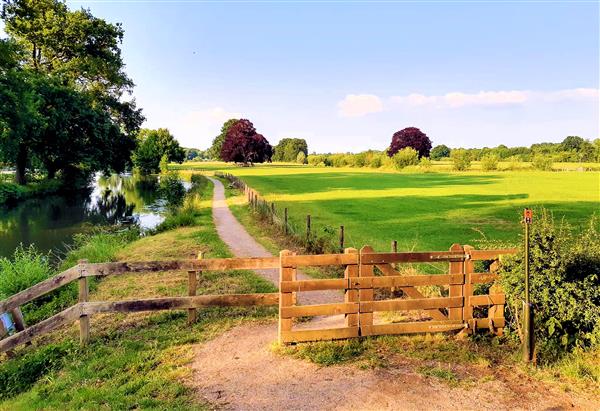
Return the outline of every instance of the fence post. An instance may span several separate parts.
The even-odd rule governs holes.
[[[21,331],[25,330],[26,326],[22,312],[20,308],[21,307],[18,307],[11,310],[11,314],[15,327],[16,330],[20,332]]]
[[[449,297],[464,297],[463,293],[463,289],[465,281],[464,270],[463,272],[464,261],[451,261],[449,264],[449,274],[463,274],[462,280],[462,284],[451,284],[449,287]],[[448,311],[449,317],[448,315],[449,320],[463,320],[463,311],[462,307],[457,307],[455,308],[449,308]],[[450,248],[450,252],[455,253],[460,253],[464,251],[463,247],[459,244],[453,244]],[[465,302],[463,298],[463,307],[466,302]]]
[[[355,303],[359,304],[359,292],[357,289],[351,288],[350,278],[358,277],[359,273],[359,268],[358,264],[356,265],[347,265],[344,274],[344,278],[348,280],[348,285],[345,291],[344,300],[347,303]],[[345,314],[345,327],[358,327],[359,321],[358,314]],[[344,251],[345,254],[358,254],[358,250],[354,248],[346,248]]]
[[[359,300],[360,312],[359,316],[360,336],[366,336],[371,335],[371,328],[373,324],[373,318],[372,303],[374,299],[374,292],[371,284],[371,288],[361,288],[359,291]],[[373,252],[373,248],[366,245],[360,249],[359,264],[359,277],[374,277],[374,268],[372,264],[367,265],[362,263],[363,259],[361,255]]]
[[[307,215],[306,220],[306,243],[307,245],[310,243],[311,229],[311,216],[309,215]]]
[[[275,221],[275,205],[273,201],[271,204],[271,222],[274,223]]]
[[[343,252],[344,252],[344,226],[342,225],[340,225],[339,240],[339,245],[340,253]]]
[[[189,270],[188,273],[188,296],[195,296],[197,292],[197,281],[198,275],[201,271]],[[196,322],[197,316],[197,310],[194,308],[189,308],[188,311],[188,325],[191,325]],[[203,256],[202,252],[199,252],[197,256],[197,260],[201,260]]]
[[[397,245],[397,240],[393,240],[391,243],[391,251],[392,253],[396,253],[398,252]],[[394,270],[397,270],[398,268],[398,264],[395,263],[391,264],[391,265]],[[390,288],[391,293],[395,293],[396,289],[396,287],[391,287],[391,290]]]
[[[292,318],[282,318],[282,308],[292,306],[293,304],[293,294],[289,292],[282,293],[281,288],[281,282],[286,281],[293,281],[295,268],[285,267],[283,265],[283,257],[292,254],[289,250],[282,250],[280,253],[279,291],[279,314],[278,335],[279,343],[286,343],[285,333],[289,333],[292,329]]]
[[[464,269],[464,277],[463,294],[464,300],[463,315],[463,319],[465,323],[469,324],[469,326],[473,325],[473,328],[469,331],[476,332],[476,321],[473,321],[473,306],[471,305],[470,298],[473,294],[473,290],[472,275],[474,272],[474,265],[470,253],[474,248],[466,244],[464,247],[465,256],[465,260],[463,265]]]
[[[88,301],[89,291],[89,286],[88,277],[85,276],[86,267],[85,266],[89,261],[85,259],[77,261],[80,266],[79,269],[80,276],[78,281],[79,283],[79,292],[78,299],[80,304],[86,303]],[[88,315],[80,315],[79,321],[80,331],[80,345],[84,346],[88,344],[90,336],[90,324]]]
[[[284,208],[284,232],[287,236],[288,233],[288,207]]]

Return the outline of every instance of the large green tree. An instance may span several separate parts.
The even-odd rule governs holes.
[[[225,122],[221,128],[221,131],[219,135],[215,137],[210,148],[207,150],[209,158],[216,160],[222,160],[221,155],[222,147],[228,132],[231,127],[239,121],[238,119],[230,119]]]
[[[157,130],[145,129],[140,130],[138,137],[138,144],[133,156],[133,162],[136,168],[143,174],[159,173],[160,168],[161,157],[166,156],[168,161],[181,163],[185,158],[185,149],[181,148],[177,141],[168,129],[162,128]]]
[[[137,109],[133,99],[128,101],[125,97],[132,92],[133,83],[125,73],[120,48],[123,36],[123,28],[118,24],[112,24],[95,17],[86,9],[70,11],[64,2],[56,0],[4,0],[1,15],[5,23],[5,30],[23,51],[17,60],[23,77],[29,77],[29,81],[34,81],[38,88],[31,88],[44,103],[40,105],[44,122],[49,125],[38,133],[53,142],[71,141],[72,146],[58,145],[53,146],[70,153],[53,152],[49,147],[32,144],[28,140],[37,136],[28,136],[17,131],[27,127],[13,122],[9,138],[3,139],[2,150],[11,153],[17,171],[16,178],[21,184],[26,180],[20,174],[20,169],[24,171],[32,156],[38,156],[44,163],[51,175],[58,169],[72,168],[76,163],[58,165],[55,160],[42,158],[50,153],[60,162],[68,162],[76,158],[85,161],[81,171],[113,170],[119,171],[129,165],[131,152],[135,145],[135,136],[143,120],[141,110]],[[86,139],[104,147],[95,146],[95,158],[90,150],[72,156],[74,149],[86,147]],[[61,123],[66,117],[74,121],[84,112],[80,121],[88,126],[71,122]],[[61,111],[55,108],[56,98],[62,106]],[[32,152],[36,148],[45,148],[41,153]],[[82,141],[73,141],[78,134]],[[81,134],[91,132],[93,136]],[[73,113],[63,112],[72,109]]]
[[[305,157],[308,155],[308,149],[306,140],[297,138],[282,138],[274,149],[273,161],[290,162],[296,162],[300,152],[304,153]]]

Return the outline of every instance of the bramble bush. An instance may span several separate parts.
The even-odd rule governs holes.
[[[545,210],[541,210],[531,227],[530,242],[530,298],[535,307],[535,334],[538,357],[542,362],[548,362],[558,359],[561,355],[574,349],[600,346],[600,220],[594,215],[583,230],[575,230],[563,220],[555,222],[553,216]],[[507,306],[509,313],[509,326],[518,333],[522,314],[522,301],[524,297],[523,250],[516,255],[504,258],[500,272],[502,285],[507,295]]]

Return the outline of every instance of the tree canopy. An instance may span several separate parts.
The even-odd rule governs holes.
[[[307,145],[306,140],[297,138],[284,138],[279,141],[279,143],[275,146],[272,161],[291,162],[296,162],[298,158],[299,153],[302,152],[305,159],[308,154],[308,149]]]
[[[394,133],[388,152],[388,156],[392,157],[399,151],[404,148],[410,147],[417,151],[419,158],[424,157],[429,157],[430,151],[432,146],[431,141],[426,134],[422,132],[416,127],[409,127]]]
[[[451,149],[445,145],[441,144],[443,145],[438,145],[433,148],[430,153],[430,158],[433,160],[440,160],[441,158],[450,157]]]
[[[244,164],[261,163],[271,161],[272,153],[272,147],[264,136],[257,133],[252,123],[246,119],[241,119],[232,125],[229,129],[222,146],[221,155],[221,159],[225,161],[244,163]]]
[[[119,24],[112,24],[95,17],[86,9],[71,11],[64,2],[56,0],[4,0],[1,13],[9,39],[0,41],[0,100],[3,104],[0,110],[0,152],[4,161],[15,165],[17,182],[24,185],[26,169],[33,163],[42,165],[50,178],[57,173],[88,175],[96,171],[121,171],[130,165],[130,155],[135,146],[135,135],[144,119],[134,100],[125,101],[124,96],[131,92],[134,83],[125,74],[120,48],[124,32]]]
[[[210,148],[208,150],[208,154],[209,158],[216,160],[222,159],[221,154],[223,143],[229,130],[233,125],[239,121],[238,119],[230,119],[225,122],[221,128],[221,131],[219,135],[215,137]]]
[[[185,158],[185,149],[181,148],[178,142],[169,131],[168,129],[162,128],[156,130],[146,129],[141,129],[137,137],[138,142],[137,147],[133,154],[133,162],[135,167],[143,174],[159,173],[161,159],[165,156],[167,161],[181,163]]]

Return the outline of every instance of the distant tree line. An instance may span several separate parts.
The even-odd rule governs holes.
[[[131,154],[136,146],[136,135],[144,119],[133,99],[126,100],[135,85],[125,72],[120,47],[124,33],[120,24],[112,24],[93,16],[88,9],[70,10],[65,3],[57,0],[4,0],[1,15],[8,38],[0,40],[0,162],[15,168],[15,179],[18,184],[26,184],[29,170],[43,171],[48,178],[60,177],[70,181],[85,181],[94,171],[119,172],[131,166]]]
[[[508,169],[520,168],[517,163],[531,162],[534,169],[551,170],[554,162],[600,162],[600,139],[590,141],[577,136],[568,136],[560,143],[540,143],[534,144],[529,147],[509,147],[502,145],[492,148],[475,148],[469,149],[459,148],[453,149],[445,145],[438,145],[432,148],[431,139],[417,128],[409,127],[394,133],[390,146],[384,151],[370,150],[358,153],[336,153],[318,154],[314,153],[308,156],[307,162],[311,165],[330,167],[352,167],[391,168],[400,169],[410,166],[417,166],[426,170],[432,166],[431,160],[450,160],[453,168],[459,171],[469,170],[473,161],[480,161],[483,171],[497,170],[500,161],[509,162]]]

